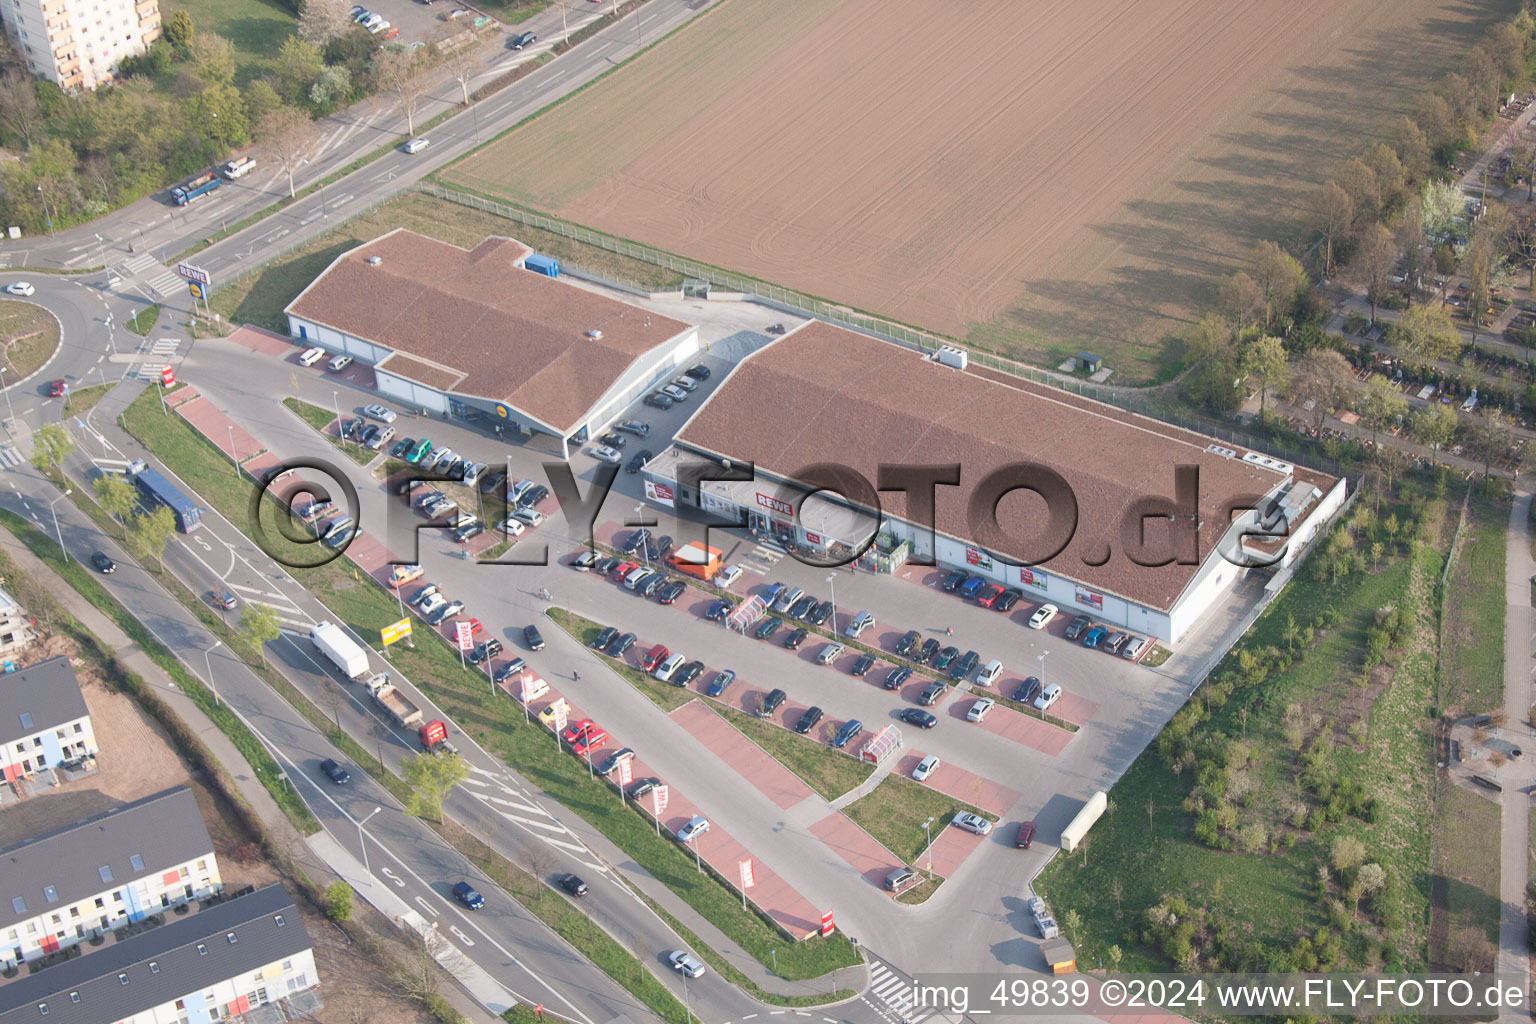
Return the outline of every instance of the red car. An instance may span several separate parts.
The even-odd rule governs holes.
[[[666,646],[658,643],[641,658],[641,667],[648,672],[654,670],[659,664],[669,656],[670,652]]]
[[[483,626],[479,619],[473,618],[466,618],[457,621],[466,622],[470,627],[470,636],[476,635],[483,630]]]
[[[602,747],[609,737],[604,730],[589,719],[584,719],[568,727],[561,736],[577,756],[586,756],[590,751]]]
[[[611,578],[618,580],[623,580],[632,572],[640,567],[639,563],[628,561],[621,562],[610,571]]]
[[[67,381],[62,378],[49,382],[48,391],[48,397],[60,397],[66,394],[68,387]]]
[[[992,584],[984,589],[978,594],[977,603],[983,607],[991,608],[996,600],[1003,594],[1005,588],[996,584]]]

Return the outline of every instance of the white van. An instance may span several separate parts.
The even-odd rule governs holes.
[[[668,681],[684,663],[686,659],[683,655],[674,653],[668,657],[654,670],[653,677],[660,681]]]
[[[302,353],[299,359],[300,366],[308,367],[312,366],[326,355],[326,351],[322,348],[317,346],[309,349]]]
[[[1003,666],[1000,660],[992,659],[978,673],[976,680],[978,684],[985,686],[991,686],[996,683],[1003,671]]]
[[[328,366],[331,372],[339,372],[343,370],[353,362],[353,357],[343,354],[337,356],[330,360]]]

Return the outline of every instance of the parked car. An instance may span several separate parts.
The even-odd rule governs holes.
[[[674,378],[673,385],[681,389],[686,392],[691,393],[696,390],[698,386],[698,382],[685,375]]]
[[[497,667],[493,675],[494,681],[500,683],[522,673],[526,668],[526,662],[521,657],[516,657]]]
[[[589,647],[596,650],[605,650],[619,634],[619,630],[614,627],[604,627],[589,644]]]
[[[1113,631],[1108,634],[1103,643],[1103,649],[1112,654],[1118,654],[1124,646],[1129,637],[1126,633],[1119,631]]]
[[[1123,657],[1131,660],[1137,660],[1148,645],[1147,638],[1139,636],[1131,636],[1120,653]]]
[[[929,664],[941,648],[940,642],[933,638],[928,638],[923,641],[920,649],[913,655],[913,659],[919,664]]]
[[[628,797],[633,798],[639,798],[651,793],[662,781],[656,777],[645,777],[633,781],[628,788]]]
[[[1108,634],[1107,628],[1101,625],[1093,625],[1083,636],[1083,646],[1090,648],[1098,648],[1100,644]]]
[[[816,660],[818,665],[826,666],[831,664],[844,653],[845,647],[840,643],[833,642],[825,645],[817,656]]]
[[[797,650],[808,636],[808,630],[803,627],[795,629],[785,637],[784,645],[785,649],[792,650]]]
[[[1035,699],[1033,705],[1036,710],[1043,712],[1049,710],[1059,699],[1063,692],[1061,686],[1053,683],[1045,687]]]
[[[598,552],[588,549],[583,551],[570,562],[571,567],[580,572],[589,572],[595,567],[599,560]]]
[[[704,381],[710,379],[711,375],[710,369],[706,366],[702,364],[697,364],[685,371],[688,376],[698,381]]]
[[[905,658],[911,656],[921,643],[921,637],[917,630],[910,630],[897,641],[894,650],[897,656]]]
[[[476,645],[467,659],[472,663],[478,665],[503,652],[503,644],[499,639],[492,637]]]
[[[525,641],[529,649],[533,651],[538,651],[544,648],[545,642],[541,634],[536,625],[530,624],[524,628],[524,635]]]
[[[698,660],[693,660],[684,665],[677,673],[675,677],[671,680],[674,685],[680,687],[687,687],[704,672],[704,664]]]
[[[91,557],[93,566],[102,574],[109,574],[115,572],[115,562],[103,552],[97,551]]]
[[[485,532],[485,524],[478,520],[474,520],[454,530],[452,538],[456,543],[463,544],[474,537]]]
[[[688,397],[688,392],[674,384],[670,384],[661,388],[659,393],[670,398],[675,402],[684,402]]]
[[[966,717],[969,722],[982,723],[995,706],[996,702],[991,698],[983,697],[975,701],[967,712]]]
[[[814,597],[808,596],[800,598],[789,610],[789,614],[793,617],[804,620],[817,608],[819,603]]]
[[[483,908],[485,902],[483,896],[472,886],[466,881],[458,881],[452,888],[452,892],[455,898],[469,910],[478,910]]]
[[[536,36],[533,32],[522,32],[509,37],[507,47],[513,50],[520,50],[527,46],[531,45],[538,40]]]
[[[620,452],[606,445],[595,445],[588,451],[592,456],[600,461],[611,464],[619,464],[622,460],[622,456]]]
[[[524,506],[518,508],[512,513],[512,517],[529,526],[536,527],[542,524],[547,517],[533,508]]]
[[[625,747],[608,755],[600,764],[595,767],[595,771],[600,775],[607,776],[616,770],[623,761],[634,757],[634,752],[631,748]]]
[[[1022,594],[1019,590],[1011,589],[1005,589],[993,604],[992,607],[999,612],[1009,612],[1016,603],[1022,598]]]
[[[765,695],[762,702],[759,714],[764,716],[774,713],[785,701],[788,695],[781,689],[775,688]]]
[[[950,644],[941,650],[931,659],[931,665],[935,670],[943,671],[947,669],[959,655],[958,648]]]
[[[1029,627],[1033,629],[1043,629],[1055,616],[1058,612],[1058,608],[1051,604],[1043,604],[1032,614],[1028,622]]]
[[[1074,618],[1065,631],[1065,637],[1069,640],[1077,640],[1092,624],[1092,620],[1087,616],[1080,615]]]
[[[429,583],[417,591],[412,596],[409,603],[415,606],[420,607],[430,598],[439,593],[439,588],[437,584]]]
[[[741,566],[733,564],[728,566],[715,576],[711,582],[716,586],[723,589],[728,588],[733,584],[743,575],[744,571]]]
[[[925,782],[931,777],[941,764],[940,758],[936,755],[927,755],[913,769],[911,776],[914,781]]]
[[[772,617],[765,617],[755,628],[753,632],[754,637],[761,640],[770,639],[783,625],[782,620]]]
[[[979,655],[973,650],[968,650],[964,655],[953,663],[950,669],[951,678],[961,680],[968,678],[975,670],[979,662]]]
[[[710,621],[724,621],[730,614],[734,608],[733,602],[724,600],[716,600],[706,609],[705,618]]]
[[[851,668],[851,674],[856,677],[864,677],[874,665],[876,661],[875,655],[866,652],[860,655]]]
[[[706,695],[712,697],[720,697],[735,679],[736,673],[732,670],[724,670],[717,673],[706,689]]]
[[[497,470],[482,476],[477,485],[478,490],[483,494],[490,494],[498,492],[504,485],[507,475],[506,470]]]
[[[1035,821],[1029,820],[1020,823],[1017,830],[1015,844],[1016,848],[1027,849],[1031,846],[1037,827]]]
[[[951,824],[965,831],[982,836],[989,834],[992,828],[992,822],[977,814],[964,812],[956,815],[952,820]]]
[[[834,748],[843,748],[863,731],[863,724],[858,719],[850,719],[839,728],[833,739],[832,744]]]
[[[888,690],[897,690],[913,675],[913,669],[909,666],[894,666],[886,676],[883,685]]]
[[[918,708],[906,708],[901,711],[900,716],[901,721],[921,728],[928,729],[932,728],[938,723],[935,716]]]
[[[658,392],[647,394],[643,400],[644,404],[661,409],[668,409],[675,404],[674,400],[668,395]]]
[[[1039,693],[1042,685],[1040,678],[1031,676],[1024,679],[1014,693],[1013,699],[1019,703],[1031,703]]]
[[[334,784],[343,785],[349,782],[350,775],[345,766],[333,759],[328,758],[320,761],[320,767],[322,771]]]
[[[615,658],[619,658],[636,643],[637,637],[633,632],[625,632],[616,637],[607,650],[608,655]]]
[[[696,815],[678,829],[676,833],[677,839],[685,844],[690,842],[710,829],[710,822],[701,815]]]
[[[657,599],[660,603],[668,605],[672,604],[687,591],[687,585],[680,581],[674,580],[669,583],[657,593]]]
[[[983,588],[976,596],[977,604],[982,607],[992,608],[1000,596],[1005,592],[1005,588],[998,584],[993,583]]]
[[[455,600],[438,606],[428,617],[429,626],[440,626],[445,620],[462,612],[465,606],[463,601]]]
[[[653,453],[648,449],[642,449],[632,455],[625,467],[626,472],[630,474],[638,473],[653,456]]]
[[[651,648],[641,659],[640,664],[642,669],[648,672],[654,671],[659,665],[671,655],[670,651],[665,645],[658,643]]]
[[[364,406],[363,413],[371,418],[379,420],[386,424],[393,424],[397,418],[397,413],[380,404],[375,403]]]
[[[834,606],[829,599],[819,604],[807,617],[808,621],[815,625],[820,626],[825,624],[832,615],[834,611]]]
[[[651,428],[649,424],[644,422],[632,420],[627,420],[616,425],[615,429],[632,435],[643,439],[649,435]]]
[[[974,599],[980,592],[986,584],[986,580],[980,576],[967,579],[957,590],[958,595],[964,599]]]
[[[813,706],[805,710],[795,724],[794,731],[801,734],[806,734],[825,716],[821,707]]]
[[[918,697],[918,705],[923,706],[931,706],[938,702],[947,689],[946,683],[936,681],[927,685]]]
[[[947,592],[954,593],[970,579],[969,573],[961,570],[953,570],[946,576],[942,582],[942,589]]]

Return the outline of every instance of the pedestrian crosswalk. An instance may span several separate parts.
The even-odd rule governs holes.
[[[785,550],[772,541],[765,540],[758,543],[749,551],[740,558],[738,562],[744,570],[764,576],[769,574],[777,562],[785,556]]]
[[[136,362],[127,373],[129,377],[145,380],[158,380],[166,363],[175,356],[180,343],[180,338],[161,338],[147,341],[139,346],[138,352],[146,361]]]
[[[144,252],[126,261],[121,266],[122,277],[139,277],[160,297],[168,296],[179,290],[183,285],[183,281],[175,271],[165,267],[156,260],[153,255]]]
[[[0,448],[0,465],[7,469],[21,465],[25,460],[14,444],[8,444]]]
[[[918,1024],[936,1013],[936,1007],[918,1007],[913,996],[913,981],[879,959],[872,959],[870,971],[871,985],[861,998],[889,1020]]]

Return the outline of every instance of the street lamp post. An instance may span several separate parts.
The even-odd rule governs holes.
[[[338,439],[345,440],[342,430],[342,423],[339,411],[339,392],[333,389],[333,405],[336,415],[336,426]]]
[[[232,424],[227,424],[231,455],[235,474],[238,478],[240,469],[233,432]]]
[[[696,871],[702,872],[700,852],[700,844],[701,834],[695,836],[692,843],[695,851],[696,861]]]
[[[691,1004],[689,996],[688,983],[688,976],[686,972],[683,972],[683,979],[685,999],[685,1013],[688,1024],[691,1024]]]
[[[1044,665],[1046,656],[1049,654],[1049,650],[1043,650],[1041,654],[1036,658],[1040,666],[1040,671],[1041,691],[1045,690],[1046,681]]]
[[[207,675],[210,688],[215,698],[216,706],[220,706],[221,702],[217,691],[211,667],[211,653],[222,645],[222,640],[216,640],[213,646],[205,650],[205,666],[207,670]]]
[[[366,849],[366,840],[364,830],[365,823],[382,810],[382,806],[377,806],[367,815],[357,822],[359,834],[360,847],[363,855],[363,859],[365,870],[365,874],[371,874],[368,862],[368,857]]]
[[[924,851],[925,862],[925,869],[930,881],[932,880],[931,861],[931,847],[932,843],[931,832],[931,825],[935,819],[931,816],[922,823],[927,837],[927,844]]]
[[[640,545],[640,552],[646,568],[650,568],[649,555],[648,557],[649,538]],[[644,505],[637,505],[634,510],[636,514],[637,523],[644,510]]]
[[[49,509],[53,517],[56,530],[56,534],[64,561],[68,564],[69,556],[63,542],[60,526],[55,506],[57,502],[63,500],[72,494],[72,489],[67,488],[62,494],[49,503]]]
[[[52,216],[49,210],[46,195],[41,184],[37,184],[37,190],[45,210],[45,217],[50,237],[56,237],[52,220]]]
[[[826,579],[830,589],[830,599],[832,606],[831,624],[834,637],[837,635],[837,621],[835,591],[835,580],[836,574],[832,573]]]
[[[0,366],[0,389],[4,389],[11,424],[14,425],[15,419],[15,415],[10,394],[8,387],[4,385],[3,375],[5,367]]]

